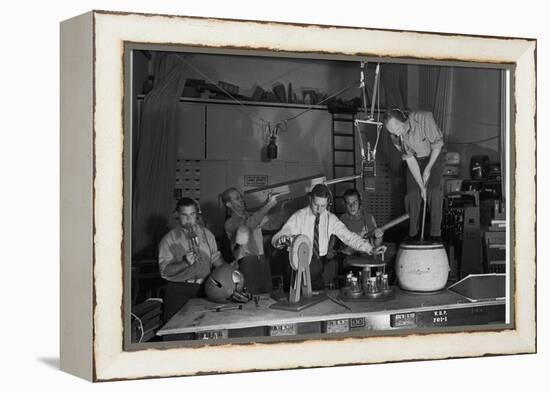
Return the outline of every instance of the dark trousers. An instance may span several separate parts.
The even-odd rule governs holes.
[[[164,305],[164,309],[163,318],[165,323],[186,304],[189,299],[200,297],[204,297],[204,285],[200,284],[179,282],[168,282],[165,288]]]
[[[320,290],[324,289],[324,281],[323,277],[324,267],[327,261],[327,256],[321,256],[317,258],[313,255],[310,264],[310,270],[312,286],[312,290]]]
[[[245,256],[239,260],[239,271],[243,274],[245,282],[244,284],[248,292],[254,294],[271,293],[272,289],[272,279],[270,263],[264,255],[259,256]]]
[[[442,206],[443,208],[443,176],[445,165],[445,151],[442,150],[432,168],[427,187],[427,208],[429,209],[430,231],[430,236],[441,236]],[[405,209],[410,216],[409,227],[409,236],[413,237],[417,235],[419,231],[419,222],[421,226],[422,214],[422,199],[418,185],[410,170],[407,167],[406,185],[407,183],[407,193],[405,197]],[[429,157],[417,159],[421,175],[429,160]]]

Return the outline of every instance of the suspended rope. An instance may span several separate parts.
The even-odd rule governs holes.
[[[372,102],[370,115],[368,114],[367,103],[366,80],[366,75],[368,64],[367,62],[361,62],[361,66],[359,86],[362,90],[363,104],[363,110],[368,120],[355,119],[355,124],[361,144],[361,155],[363,160],[375,160],[382,125],[380,121],[380,63],[377,64],[375,75],[375,83],[373,91],[375,96]],[[179,54],[176,54],[177,59],[188,66],[210,83],[229,97],[234,102],[240,106],[240,111],[248,117],[251,121],[262,129],[270,136],[277,136],[279,131],[286,131],[288,128],[288,122],[292,121],[310,111],[315,109],[316,105],[320,105],[346,92],[352,88],[358,86],[356,82],[330,95],[315,105],[311,105],[301,112],[286,119],[276,122],[267,121],[252,111],[240,100],[235,97],[228,91],[221,86],[217,85],[215,81]],[[377,135],[374,147],[370,150],[370,142],[367,141],[368,147],[367,155],[365,153],[362,135],[359,126],[360,123],[372,124],[377,126]],[[474,141],[464,142],[446,142],[450,145],[468,145],[481,143],[490,141],[501,137],[497,135],[488,138]],[[457,117],[488,126],[499,126],[495,124],[487,124],[467,117],[454,114],[446,114],[443,116]],[[374,121],[374,110],[375,104],[377,112],[376,119]]]
[[[327,97],[318,103],[316,105],[321,105],[325,102],[342,94],[348,90],[356,86],[357,86],[357,82],[354,82],[354,83]],[[311,106],[299,113],[286,119],[279,122],[280,124],[284,124],[286,128],[288,122],[295,119],[312,110],[315,109],[315,105]]]
[[[377,91],[377,136],[374,148],[373,149],[373,160],[377,159],[376,158],[377,146],[379,141],[380,133],[382,128],[382,124],[380,121],[380,87],[379,78],[381,77],[381,73],[379,69],[380,65],[378,62],[377,69],[378,76]],[[372,117],[372,112],[371,115]]]
[[[240,111],[245,114],[254,123],[262,127],[269,122],[265,120],[247,108],[248,107],[222,87],[217,85],[211,78],[185,59],[179,54],[176,54],[177,58],[203,77],[212,84],[214,85],[223,92],[235,102],[241,106],[243,110]],[[260,120],[262,124],[257,124],[256,119]]]

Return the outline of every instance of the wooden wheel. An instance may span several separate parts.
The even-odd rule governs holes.
[[[303,235],[298,235],[293,239],[289,250],[289,254],[290,264],[294,271],[302,270],[306,266],[310,265],[312,254],[312,242],[307,236]]]

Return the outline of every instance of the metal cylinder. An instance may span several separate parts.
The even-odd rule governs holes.
[[[367,282],[367,292],[371,294],[374,294],[380,291],[379,290],[377,283],[377,278],[375,277],[369,277],[368,281]]]
[[[389,284],[388,275],[383,273],[382,278],[381,290],[389,290]]]

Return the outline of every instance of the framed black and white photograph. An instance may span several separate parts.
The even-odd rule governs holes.
[[[87,379],[106,380],[373,363],[535,352],[535,307],[535,40],[276,23],[103,12],[95,11],[64,22],[61,28],[62,127],[61,322],[75,332],[62,343],[61,368]]]

